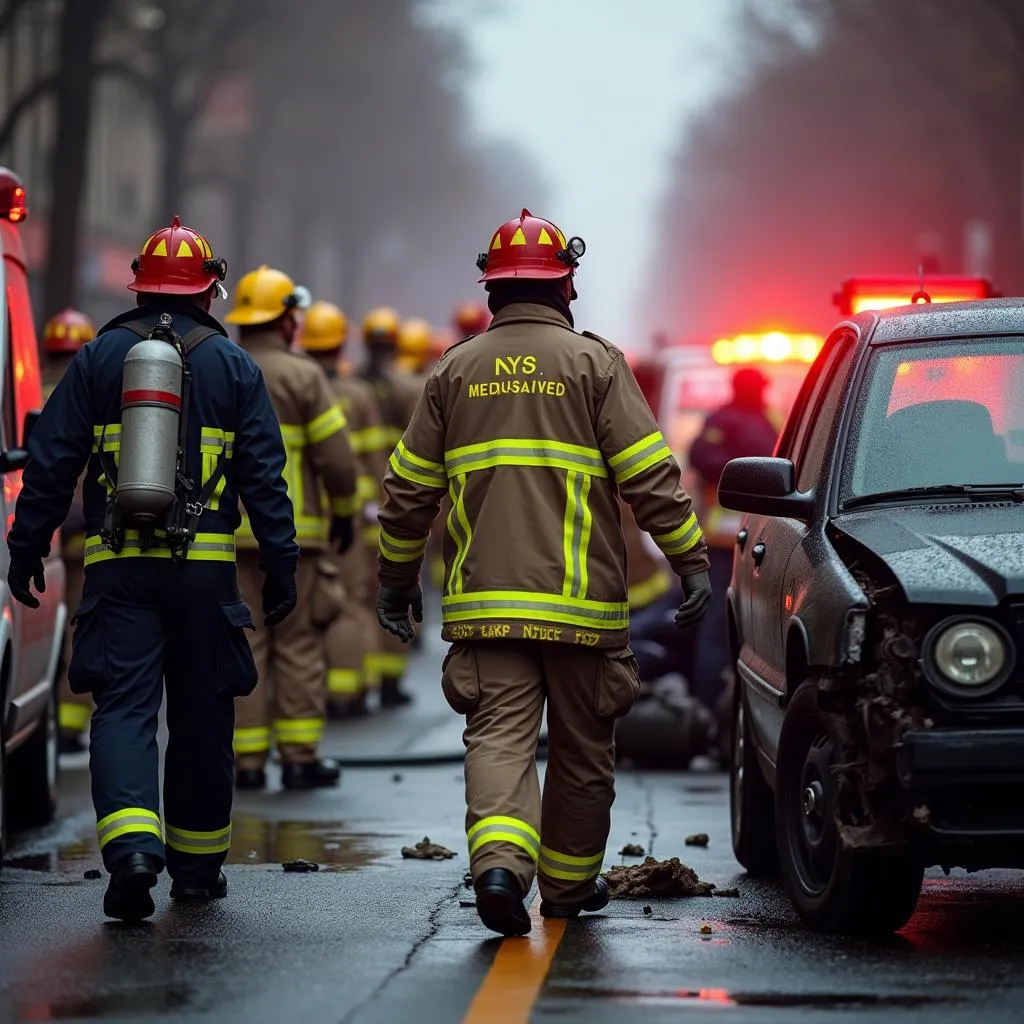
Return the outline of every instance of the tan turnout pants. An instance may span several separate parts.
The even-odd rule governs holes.
[[[261,623],[263,573],[258,568],[258,552],[242,549],[237,556],[238,583],[241,595],[253,612],[258,628],[248,634],[259,675],[258,685],[251,695],[236,700],[235,749],[237,766],[241,769],[257,769],[265,766],[274,737],[283,762],[306,763],[315,761],[324,726],[326,692],[325,686],[326,666],[323,631],[314,625],[312,613],[318,583],[317,552],[302,553],[299,560],[297,578],[298,603],[294,611],[279,625],[268,629]]]
[[[473,879],[492,867],[507,868],[517,876],[525,896],[537,874],[542,897],[555,902],[578,903],[588,899],[603,863],[614,796],[614,720],[630,708],[641,688],[636,663],[629,649],[609,651],[565,644],[513,640],[454,643],[445,661],[441,685],[452,708],[465,715],[467,833]],[[542,797],[535,756],[545,699],[548,703],[548,762]]]

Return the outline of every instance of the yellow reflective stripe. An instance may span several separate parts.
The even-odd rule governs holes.
[[[445,452],[445,465],[449,474],[466,473],[501,466],[537,466],[569,470],[600,477],[608,477],[608,469],[601,453],[597,449],[545,439],[515,438],[501,438],[488,442],[460,447]]]
[[[107,843],[123,835],[134,833],[152,834],[163,841],[159,815],[149,809],[137,807],[130,807],[108,814],[97,822],[97,833],[100,849],[104,848]]]
[[[389,459],[389,464],[397,476],[428,487],[442,489],[448,487],[448,475],[444,466],[430,461],[410,451],[403,440],[399,439],[396,446]]]
[[[120,448],[121,424],[98,425],[93,425],[93,432],[94,438],[92,450],[96,454],[99,450],[100,438],[103,437],[103,447],[104,451],[118,452]]]
[[[304,448],[306,441],[306,429],[301,425],[288,424],[280,423],[280,429],[283,440],[286,446],[297,448]]]
[[[333,514],[337,516],[352,516],[356,514],[362,506],[362,502],[357,493],[351,495],[346,497],[336,497],[331,499],[331,509]]]
[[[463,588],[462,569],[468,553],[472,538],[472,530],[466,512],[464,500],[466,484],[465,474],[459,474],[452,479],[449,491],[451,506],[447,520],[448,531],[456,543],[456,554],[451,565],[446,591],[450,594],[460,594]]]
[[[669,533],[653,536],[654,540],[663,553],[669,556],[682,554],[694,548],[701,540],[703,535],[695,513],[691,512],[681,526]]]
[[[157,531],[150,548],[144,551],[140,548],[138,530],[126,530],[122,552],[115,553],[105,545],[101,537],[97,535],[86,537],[83,562],[85,566],[118,558],[141,557],[170,559],[171,551],[166,546],[162,531]],[[198,533],[189,547],[187,555],[189,560],[194,560],[235,562],[235,538],[230,534]]]
[[[599,629],[626,629],[629,624],[628,604],[624,602],[601,602],[557,595],[512,591],[483,591],[465,594],[447,595],[442,598],[442,618],[445,623],[481,619],[505,619],[526,620],[538,618],[548,621]]]
[[[324,721],[320,719],[279,719],[274,722],[274,729],[278,744],[317,744],[322,737],[324,729]]]
[[[364,437],[363,444],[365,445],[364,452],[371,453],[382,451],[389,447],[394,447],[394,443],[389,444],[389,433],[383,426],[379,426],[369,427],[360,432]]]
[[[652,576],[642,582],[629,587],[628,592],[628,602],[630,610],[636,610],[647,606],[669,591],[672,585],[672,578],[666,571],[660,570]]]
[[[592,476],[585,473],[569,471],[566,478],[566,508],[563,525],[563,548],[565,571],[562,593],[564,597],[585,597],[588,582],[587,555],[592,526],[592,516],[588,503],[588,499]]]
[[[347,422],[339,406],[334,406],[322,413],[305,425],[305,436],[309,444],[318,444],[344,428]]]
[[[201,478],[201,487],[205,487],[212,476],[222,453],[225,459],[232,459],[235,433],[219,428],[201,427],[200,447],[202,463]],[[222,474],[210,498],[206,507],[213,511],[219,510],[219,502],[226,485],[226,474]]]
[[[396,678],[403,675],[407,667],[408,657],[403,654],[375,652],[366,655],[364,659],[364,669],[371,685],[377,684],[382,677]]]
[[[327,688],[330,693],[344,696],[357,695],[364,689],[364,673],[358,669],[330,668],[327,675]]]
[[[428,541],[428,536],[418,540],[404,540],[393,536],[382,528],[380,532],[379,545],[380,554],[389,561],[402,563],[415,561],[421,558],[425,552]]]
[[[380,528],[378,524],[368,524],[363,530],[361,534],[363,541],[369,546],[373,548],[378,548]]]
[[[376,478],[367,474],[357,476],[356,487],[356,493],[359,500],[364,503],[374,500],[377,496],[378,490]]]
[[[270,748],[271,731],[269,727],[242,727],[234,729],[233,742],[233,749],[236,754],[258,753],[267,752]]]
[[[79,733],[83,731],[89,723],[93,711],[89,705],[66,703],[60,703],[58,707],[58,724],[60,729]]]
[[[199,855],[226,852],[230,848],[231,834],[231,824],[221,829],[210,831],[197,831],[178,829],[167,823],[165,830],[167,845],[180,852],[188,854]]]
[[[522,820],[505,816],[494,816],[482,819],[471,827],[467,832],[470,857],[483,846],[496,842],[508,842],[518,846],[529,854],[532,860],[537,861],[540,851],[540,841],[538,833],[529,823]]]
[[[616,481],[622,483],[634,477],[655,464],[672,457],[672,453],[660,432],[656,431],[611,457],[608,461],[609,466],[614,470]]]

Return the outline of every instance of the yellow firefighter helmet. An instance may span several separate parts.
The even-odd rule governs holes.
[[[348,333],[348,322],[344,313],[337,305],[324,301],[319,301],[312,304],[304,314],[299,341],[300,349],[309,352],[328,352],[342,347],[347,339]]]
[[[228,323],[251,326],[272,322],[293,309],[308,307],[310,298],[308,290],[295,284],[287,274],[264,265],[241,277],[234,291],[232,309],[225,318]]]

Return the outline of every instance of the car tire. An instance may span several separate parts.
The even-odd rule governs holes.
[[[58,729],[56,693],[52,688],[44,716],[23,745],[8,758],[7,782],[7,806],[8,824],[12,830],[36,827],[48,824],[55,818],[57,802],[58,746]]]
[[[835,777],[831,770],[838,745],[829,718],[819,710],[817,684],[813,680],[803,683],[790,701],[780,735],[775,797],[777,844],[782,874],[794,907],[803,921],[817,931],[880,936],[901,929],[912,916],[920,894],[924,867],[915,857],[899,852],[848,849],[840,840],[834,813],[836,789]]]
[[[731,729],[730,786],[730,815],[733,850],[736,858],[750,875],[762,877],[776,875],[779,867],[775,828],[774,796],[764,777],[755,748],[743,686],[738,681],[734,687]]]

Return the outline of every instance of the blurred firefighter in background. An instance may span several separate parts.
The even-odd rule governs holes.
[[[697,631],[691,692],[714,712],[723,687],[723,675],[730,662],[728,630],[724,597],[730,581],[737,534],[740,528],[741,514],[725,510],[718,504],[717,489],[722,470],[729,461],[736,458],[772,455],[778,433],[768,416],[765,395],[769,380],[756,368],[746,367],[737,370],[732,379],[732,399],[708,416],[689,453],[689,465],[698,476],[701,488],[701,520],[708,546],[711,585],[716,597],[710,613]]]
[[[80,480],[67,518],[61,528],[61,551],[65,569],[65,600],[67,607],[67,623],[62,651],[58,687],[59,749],[61,753],[75,753],[84,749],[83,735],[89,723],[93,706],[91,694],[72,694],[67,681],[67,669],[71,655],[72,620],[81,597],[84,577],[84,557],[85,523]],[[53,316],[45,325],[43,343],[46,357],[43,374],[43,398],[48,399],[80,348],[95,337],[95,327],[84,313],[68,308]]]
[[[239,326],[239,343],[261,367],[280,425],[287,457],[285,478],[294,509],[296,536],[301,552],[298,569],[298,602],[295,612],[277,627],[258,627],[250,636],[260,680],[254,693],[238,701],[235,733],[236,785],[242,789],[263,789],[266,784],[265,766],[270,753],[272,729],[281,758],[283,788],[294,790],[336,785],[341,773],[335,762],[317,757],[326,713],[326,669],[324,630],[342,610],[337,567],[325,553],[330,545],[342,553],[352,545],[354,516],[358,508],[355,461],[346,436],[345,419],[318,364],[303,353],[290,351],[298,329],[297,310],[310,303],[308,293],[283,272],[264,266],[245,274],[236,286],[232,309],[225,321]],[[237,538],[239,586],[243,599],[251,603],[258,595],[260,572],[247,517],[243,519]]]
[[[367,356],[360,375],[373,388],[381,418],[381,438],[383,442],[376,454],[374,477],[377,482],[382,481],[391,454],[402,435],[411,415],[409,382],[401,380],[405,375],[396,366],[398,341],[401,328],[400,316],[390,307],[377,307],[366,314],[361,328]],[[402,706],[411,702],[413,697],[401,688],[401,682],[406,670],[408,658],[401,641],[389,633],[379,631],[380,649],[370,656],[370,670],[380,686],[380,703],[383,708]],[[375,574],[380,526],[373,524],[364,534],[364,554]],[[368,606],[375,613],[373,603]]]
[[[491,321],[491,314],[485,306],[474,302],[469,302],[458,305],[453,315],[453,326],[455,330],[457,340],[463,340],[468,337],[475,336],[486,331]]]
[[[367,692],[378,685],[374,660],[383,638],[372,609],[375,598],[374,568],[357,543],[347,552],[333,555],[344,589],[343,613],[327,628],[326,641],[328,707],[333,716],[354,718],[367,712]],[[365,382],[342,369],[342,355],[348,336],[348,321],[342,310],[332,303],[320,301],[312,304],[304,315],[299,340],[300,349],[308,354],[323,368],[336,401],[347,421],[348,439],[356,460],[359,509],[356,519],[357,531],[367,526],[366,509],[378,501],[377,455],[382,445],[381,419],[373,389]]]
[[[409,376],[416,385],[415,390],[409,387],[408,394],[417,400],[425,382],[425,372],[431,361],[433,345],[433,337],[430,325],[426,320],[417,317],[404,320],[401,325],[397,342],[397,354],[396,367]],[[412,410],[408,412],[410,420]]]

